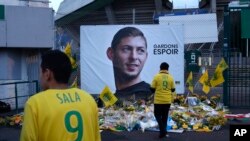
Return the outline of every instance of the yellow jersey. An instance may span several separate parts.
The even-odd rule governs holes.
[[[172,76],[168,73],[168,71],[161,70],[159,73],[154,76],[151,86],[153,88],[155,88],[154,103],[155,104],[171,104],[172,97],[172,93],[171,89],[174,89],[175,87],[174,80]]]
[[[92,96],[86,92],[81,90],[77,88],[72,88],[68,89],[50,89],[39,93],[33,96],[27,101],[25,105],[24,116],[24,120],[22,129],[21,134],[20,141],[101,141],[100,136],[98,120],[98,110],[97,105]]]

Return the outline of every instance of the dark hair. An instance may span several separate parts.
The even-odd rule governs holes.
[[[52,71],[54,75],[54,78],[57,82],[62,83],[68,83],[72,71],[72,67],[69,58],[66,54],[59,50],[50,50],[46,52],[42,55],[42,59],[41,66],[43,72],[46,69],[48,69]]]
[[[168,70],[169,66],[169,64],[165,62],[162,62],[160,66],[160,70]]]
[[[126,27],[121,29],[114,35],[111,45],[111,46],[114,50],[119,43],[120,43],[123,38],[132,36],[133,37],[140,36],[145,40],[146,46],[147,48],[147,41],[144,35],[141,30],[138,29],[134,27]]]

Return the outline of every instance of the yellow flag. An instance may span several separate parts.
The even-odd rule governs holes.
[[[70,43],[67,43],[66,48],[65,46],[64,53],[69,57],[71,64],[71,65],[74,71],[77,67],[77,65],[76,61],[72,56],[71,50],[71,46]]]
[[[220,72],[223,72],[226,68],[227,70],[228,66],[223,57],[217,66],[216,69],[216,70]]]
[[[214,87],[224,82],[223,72],[219,70],[215,70],[215,71],[212,78],[211,77],[210,83],[212,87]]]
[[[67,43],[66,48],[65,46],[64,53],[69,57],[71,57],[71,47],[70,43]]]
[[[223,57],[219,63],[216,68],[213,76],[210,81],[211,86],[214,87],[224,82],[223,71],[228,68],[228,66],[225,61]]]
[[[209,82],[210,84],[209,79],[208,71],[206,70],[204,74],[200,77],[199,81],[203,86],[203,90],[202,88],[203,92],[205,92],[207,95],[210,90],[210,87]]]
[[[70,56],[69,57],[73,71],[74,70],[77,68],[77,64],[74,58]]]
[[[105,105],[105,107],[112,106],[117,100],[117,99],[113,93],[111,91],[108,86],[105,86],[105,87],[101,93],[100,95],[100,99],[102,100]]]
[[[186,83],[187,85],[188,83],[188,88],[193,94],[193,88],[194,90],[193,85],[193,78],[192,71],[191,71],[188,76]]]
[[[73,88],[77,88],[78,87],[77,84],[77,77],[76,77],[70,87]]]

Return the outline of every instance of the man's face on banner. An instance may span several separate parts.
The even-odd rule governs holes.
[[[140,73],[146,61],[148,53],[147,54],[147,49],[145,39],[140,36],[134,36],[136,37],[131,36],[130,37],[126,37],[121,40],[121,41],[112,52],[112,59],[115,71],[121,74],[119,75],[121,76],[131,78],[137,77]]]

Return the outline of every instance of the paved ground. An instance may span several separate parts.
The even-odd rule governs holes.
[[[188,131],[181,133],[170,133],[170,137],[168,138],[160,139],[163,141],[230,141],[229,136],[229,128],[230,124],[249,124],[250,126],[250,121],[246,122],[245,121],[241,121],[233,120],[234,121],[229,121],[227,125],[223,126],[219,131],[209,132],[210,133]],[[102,139],[102,141],[154,141],[161,140],[157,138],[158,136],[158,132],[147,131],[143,133],[141,131],[123,132],[119,132],[104,131],[101,133]],[[19,141],[20,131],[21,128],[6,127],[0,126],[0,141]],[[233,113],[250,113],[250,109],[231,109],[229,110]]]
[[[159,140],[166,141],[212,141],[212,139],[218,139],[218,141],[229,141],[229,130],[226,128],[224,128],[219,131],[207,133],[201,132],[194,132],[192,131],[180,133],[169,133],[170,137],[169,138],[159,139],[158,138],[158,133],[156,132],[147,132],[143,133],[139,131],[135,131],[128,133],[129,132],[116,133],[106,132],[102,133],[102,141],[155,141]]]
[[[191,131],[182,133],[170,133],[170,137],[169,138],[161,139],[161,140],[166,141],[170,140],[179,141],[211,141],[215,139],[217,139],[214,141],[229,141],[229,128],[230,127],[226,126],[224,127],[218,131],[211,132],[209,133],[199,132],[195,132]],[[159,140],[157,137],[158,136],[158,132],[151,132],[147,131],[143,133],[141,131],[123,132],[118,132],[104,131],[101,133],[102,139],[102,141],[155,141]],[[20,133],[20,129],[16,128],[0,127],[0,141],[18,141],[19,139]]]

